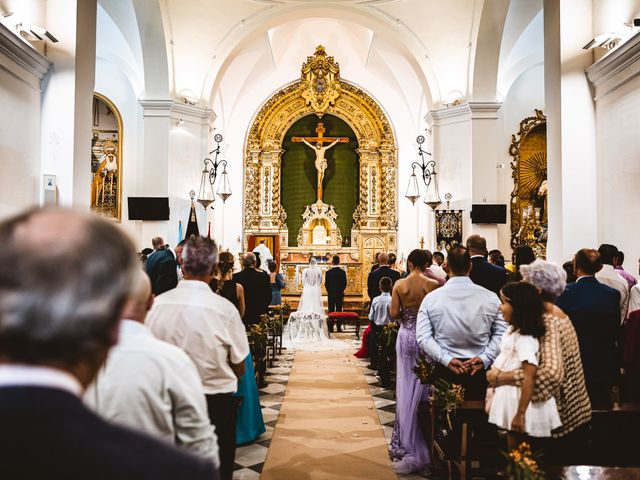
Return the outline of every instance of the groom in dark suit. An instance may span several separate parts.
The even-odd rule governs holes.
[[[325,277],[325,286],[328,296],[328,307],[329,313],[334,312],[341,312],[343,306],[344,294],[347,284],[347,279],[345,271],[339,266],[340,260],[339,256],[335,255],[332,260],[333,267],[326,272]],[[328,322],[329,331],[333,332],[333,321],[331,318]],[[341,333],[341,321],[337,320],[337,331]]]
[[[467,239],[466,246],[471,258],[472,268],[469,276],[473,283],[481,286],[499,295],[501,288],[506,284],[507,278],[507,274],[506,269],[488,262],[486,258],[487,252],[486,239],[479,235],[472,235]]]

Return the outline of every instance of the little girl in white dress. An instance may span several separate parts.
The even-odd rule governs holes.
[[[539,354],[539,339],[544,335],[543,306],[536,289],[532,285],[522,282],[507,284],[501,291],[501,308],[504,318],[510,325],[502,338],[500,352],[493,365],[501,371],[512,371],[522,368],[524,375],[522,387],[507,385],[487,390],[487,401],[489,422],[512,432],[525,433],[534,437],[551,437],[551,431],[561,425],[554,397],[542,402],[531,403]]]

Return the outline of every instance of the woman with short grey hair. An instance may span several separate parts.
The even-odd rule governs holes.
[[[579,455],[584,451],[583,444],[586,438],[586,427],[591,418],[591,407],[585,384],[577,335],[569,317],[553,303],[566,287],[566,273],[561,265],[538,259],[528,265],[522,265],[520,270],[524,281],[531,284],[537,288],[544,305],[544,314],[545,334],[540,340],[540,363],[537,373],[532,402],[540,402],[555,397],[562,425],[552,432],[551,448],[545,449],[546,460],[553,464],[574,464],[581,461]],[[522,369],[504,373],[493,366],[487,374],[487,380],[494,387],[504,385],[521,385],[523,377]]]

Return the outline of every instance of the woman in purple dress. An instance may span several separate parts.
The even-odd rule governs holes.
[[[393,291],[390,312],[392,318],[397,319],[400,324],[396,347],[397,360],[396,371],[396,419],[390,447],[390,454],[393,461],[395,471],[399,474],[406,474],[424,471],[429,465],[430,461],[428,448],[421,431],[417,416],[419,402],[427,400],[427,390],[426,385],[421,384],[412,370],[419,358],[420,350],[416,338],[416,321],[418,310],[425,296],[439,286],[438,282],[424,276],[428,258],[426,251],[416,249],[410,253],[407,263],[409,274],[406,278],[396,282]]]

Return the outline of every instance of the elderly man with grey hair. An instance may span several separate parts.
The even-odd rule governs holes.
[[[243,317],[243,322],[247,328],[254,324],[259,323],[261,315],[267,313],[272,297],[271,293],[270,276],[256,268],[256,258],[254,253],[246,253],[241,257],[243,270],[233,275],[233,279],[243,287],[245,296],[245,311]]]
[[[120,313],[127,296],[137,264],[132,243],[112,222],[70,211],[34,209],[0,223],[0,320],[0,453],[0,478],[41,479],[167,479],[182,478],[207,479],[218,478],[213,464],[167,444],[131,430],[109,424],[86,408],[80,398],[84,389],[92,382],[111,348],[117,342]]]
[[[566,273],[560,265],[538,259],[528,265],[522,265],[520,270],[524,281],[533,285],[539,290],[544,307],[545,334],[540,340],[540,363],[537,371],[532,402],[543,402],[554,396],[556,401],[562,425],[552,432],[552,438],[545,449],[545,459],[552,464],[571,464],[588,461],[580,455],[586,450],[587,428],[591,418],[591,406],[586,388],[577,335],[570,318],[553,303],[564,291],[566,284]],[[511,372],[503,372],[493,366],[487,374],[487,379],[492,386],[513,385],[521,386],[523,377],[522,369]]]
[[[242,321],[236,308],[231,302],[213,292],[208,284],[215,273],[218,259],[217,249],[213,241],[203,237],[194,237],[187,240],[182,252],[182,267],[185,277],[176,288],[157,297],[147,319],[147,324],[156,337],[179,347],[192,359],[199,373],[207,403],[210,420],[215,427],[219,445],[221,478],[231,480],[232,476],[236,446],[235,435],[237,408],[237,398],[233,396],[238,386],[238,380],[244,372],[244,361],[249,353],[249,346]]]
[[[85,395],[85,402],[104,418],[115,423],[143,431],[189,450],[213,462],[217,468],[219,463],[217,439],[208,417],[206,403],[198,371],[186,353],[179,348],[155,338],[144,322],[154,299],[149,278],[141,269],[136,272],[133,286],[122,311],[118,345],[112,349],[96,380]]]

